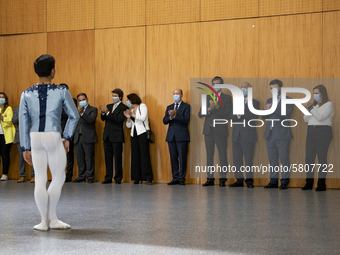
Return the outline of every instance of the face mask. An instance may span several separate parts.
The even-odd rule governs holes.
[[[173,98],[175,102],[179,102],[180,100],[180,96],[178,95],[173,95]]]
[[[6,104],[5,103],[5,99],[4,98],[0,98],[0,105]]]
[[[131,101],[127,101],[127,103],[126,103],[129,108],[133,107],[132,106],[130,102]]]
[[[313,97],[314,95],[314,100],[318,102],[322,99],[321,98],[320,94],[314,94]]]
[[[272,88],[271,91],[272,95],[274,95],[274,90]],[[278,95],[277,93],[278,97],[280,94],[278,88],[277,91]]]
[[[248,92],[249,91],[245,88],[241,88],[242,93],[243,91],[244,96],[247,96]]]
[[[87,101],[85,100],[83,100],[79,102],[79,105],[83,107],[85,107],[87,105]]]
[[[220,92],[221,88],[216,88],[215,84],[214,86],[212,86],[216,91],[218,94]]]
[[[112,99],[114,103],[118,103],[120,101],[119,98],[120,97],[112,97]]]

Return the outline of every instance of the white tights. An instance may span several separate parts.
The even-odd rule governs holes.
[[[34,229],[47,231],[49,228],[54,229],[63,229],[70,228],[69,225],[58,220],[56,213],[56,207],[60,198],[61,192],[65,179],[66,153],[61,138],[61,134],[58,132],[33,132],[30,134],[31,138],[31,148],[32,160],[35,171],[35,187],[34,194],[36,203],[41,216],[41,223],[35,226]],[[47,165],[49,166],[52,176],[52,181],[47,191],[46,189],[47,177]]]

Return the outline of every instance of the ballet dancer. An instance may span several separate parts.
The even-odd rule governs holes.
[[[41,216],[41,223],[33,227],[36,230],[46,231],[50,229],[67,229],[71,226],[63,222],[58,219],[56,213],[56,207],[60,197],[65,178],[66,154],[69,149],[69,143],[79,120],[79,115],[70,93],[66,87],[53,84],[51,82],[55,74],[55,60],[52,56],[45,54],[36,59],[34,63],[34,69],[39,78],[39,82],[35,85],[22,92],[19,109],[19,123],[20,143],[24,158],[27,163],[34,166],[35,172],[35,186],[34,195],[37,206]],[[63,108],[69,117],[65,127],[64,133],[61,138],[61,114]],[[46,190],[47,176],[47,165],[49,166],[52,176],[52,181],[49,186],[48,190]]]

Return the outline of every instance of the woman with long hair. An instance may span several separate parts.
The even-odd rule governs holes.
[[[0,154],[2,158],[3,164],[3,171],[1,179],[1,181],[7,181],[8,179],[8,173],[10,162],[10,149],[12,144],[14,140],[15,132],[15,128],[12,122],[13,112],[12,108],[9,105],[8,99],[7,95],[3,92],[0,92],[0,119],[1,123],[0,128]]]
[[[306,106],[311,114],[310,116],[304,115],[304,121],[308,122],[306,146],[306,164],[308,164],[306,184],[301,190],[310,190],[313,188],[314,178],[314,173],[318,171],[318,179],[316,191],[326,191],[326,177],[327,171],[322,171],[327,169],[327,155],[330,144],[333,137],[332,130],[332,119],[334,115],[334,104],[329,100],[326,88],[324,85],[318,85],[313,89],[314,103],[308,102]],[[318,163],[321,164],[319,170],[317,166],[313,167],[317,155],[318,159]]]

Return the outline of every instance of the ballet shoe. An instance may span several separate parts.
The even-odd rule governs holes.
[[[57,219],[55,220],[50,221],[49,226],[50,229],[69,229],[71,228],[70,225],[67,224]]]
[[[48,231],[49,229],[50,228],[46,225],[42,223],[39,224],[34,226],[34,230],[44,231]]]

